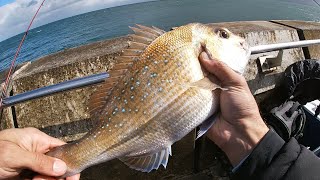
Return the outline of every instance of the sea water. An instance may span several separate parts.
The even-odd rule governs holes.
[[[218,22],[236,21],[259,20],[295,20],[320,21],[320,8],[315,2],[306,0],[162,0],[104,9],[75,16],[61,20],[39,27],[33,29],[29,32],[17,61],[18,64],[28,61],[33,61],[40,57],[69,48],[98,41],[125,35],[133,32],[127,27],[136,24],[140,24],[149,26],[153,25],[168,31],[172,27],[178,26],[193,22],[209,23]],[[0,42],[0,71],[9,67],[23,34],[21,34]]]

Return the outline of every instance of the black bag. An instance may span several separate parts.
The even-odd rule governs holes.
[[[272,129],[276,132],[287,142],[291,137],[295,137],[297,139],[302,136],[306,120],[306,116],[304,111],[302,105],[313,100],[320,98],[320,60],[303,60],[295,63],[291,65],[285,70],[284,74],[284,78],[282,82],[282,87],[283,92],[287,99],[284,103],[277,107],[273,108],[267,116],[267,122]],[[316,111],[316,116],[320,111],[320,107],[318,107]]]
[[[306,104],[306,103],[320,98],[320,60],[314,60],[305,60],[297,62],[287,67],[284,73],[283,86],[282,84],[285,95],[292,100],[297,101],[301,104]]]

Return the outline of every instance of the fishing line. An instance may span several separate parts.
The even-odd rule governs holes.
[[[319,7],[320,5],[316,0],[313,0]]]
[[[15,67],[15,63],[18,56],[20,52],[21,48],[30,29],[32,25],[35,18],[39,12],[45,1],[46,0],[43,0],[35,14],[32,19],[27,29],[24,34],[24,35],[18,47],[13,60],[12,60],[10,68],[4,84],[2,87],[2,94],[0,96],[0,109],[3,104],[3,98],[6,97],[8,88],[9,80],[11,79],[11,75],[13,70]]]

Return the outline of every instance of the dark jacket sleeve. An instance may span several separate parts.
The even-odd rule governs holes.
[[[282,179],[299,180],[306,179],[310,180],[315,179],[320,180],[320,159],[304,146],[298,144],[298,142],[293,138],[286,144],[274,131],[270,130],[263,138],[260,142],[254,149],[248,157],[232,176],[232,179],[240,179],[275,180]]]

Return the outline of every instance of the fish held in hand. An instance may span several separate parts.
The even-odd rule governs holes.
[[[109,72],[110,76],[90,99],[89,107],[92,120],[98,120],[98,125],[78,141],[58,147],[46,154],[60,159],[67,163],[68,169],[64,177],[70,176],[78,173],[90,166],[117,158],[133,169],[145,172],[149,172],[154,169],[158,169],[160,165],[166,167],[171,150],[171,145],[183,137],[196,127],[202,123],[217,111],[220,91],[213,91],[217,88],[221,88],[215,80],[209,77],[198,61],[198,57],[201,52],[205,51],[212,59],[222,61],[236,71],[242,74],[247,64],[250,53],[247,43],[240,37],[235,35],[225,28],[213,27],[198,23],[194,23],[176,28],[172,31],[166,32],[155,27],[147,27],[139,25],[131,28],[134,32],[129,48],[124,50],[118,58],[118,62],[113,69]]]

